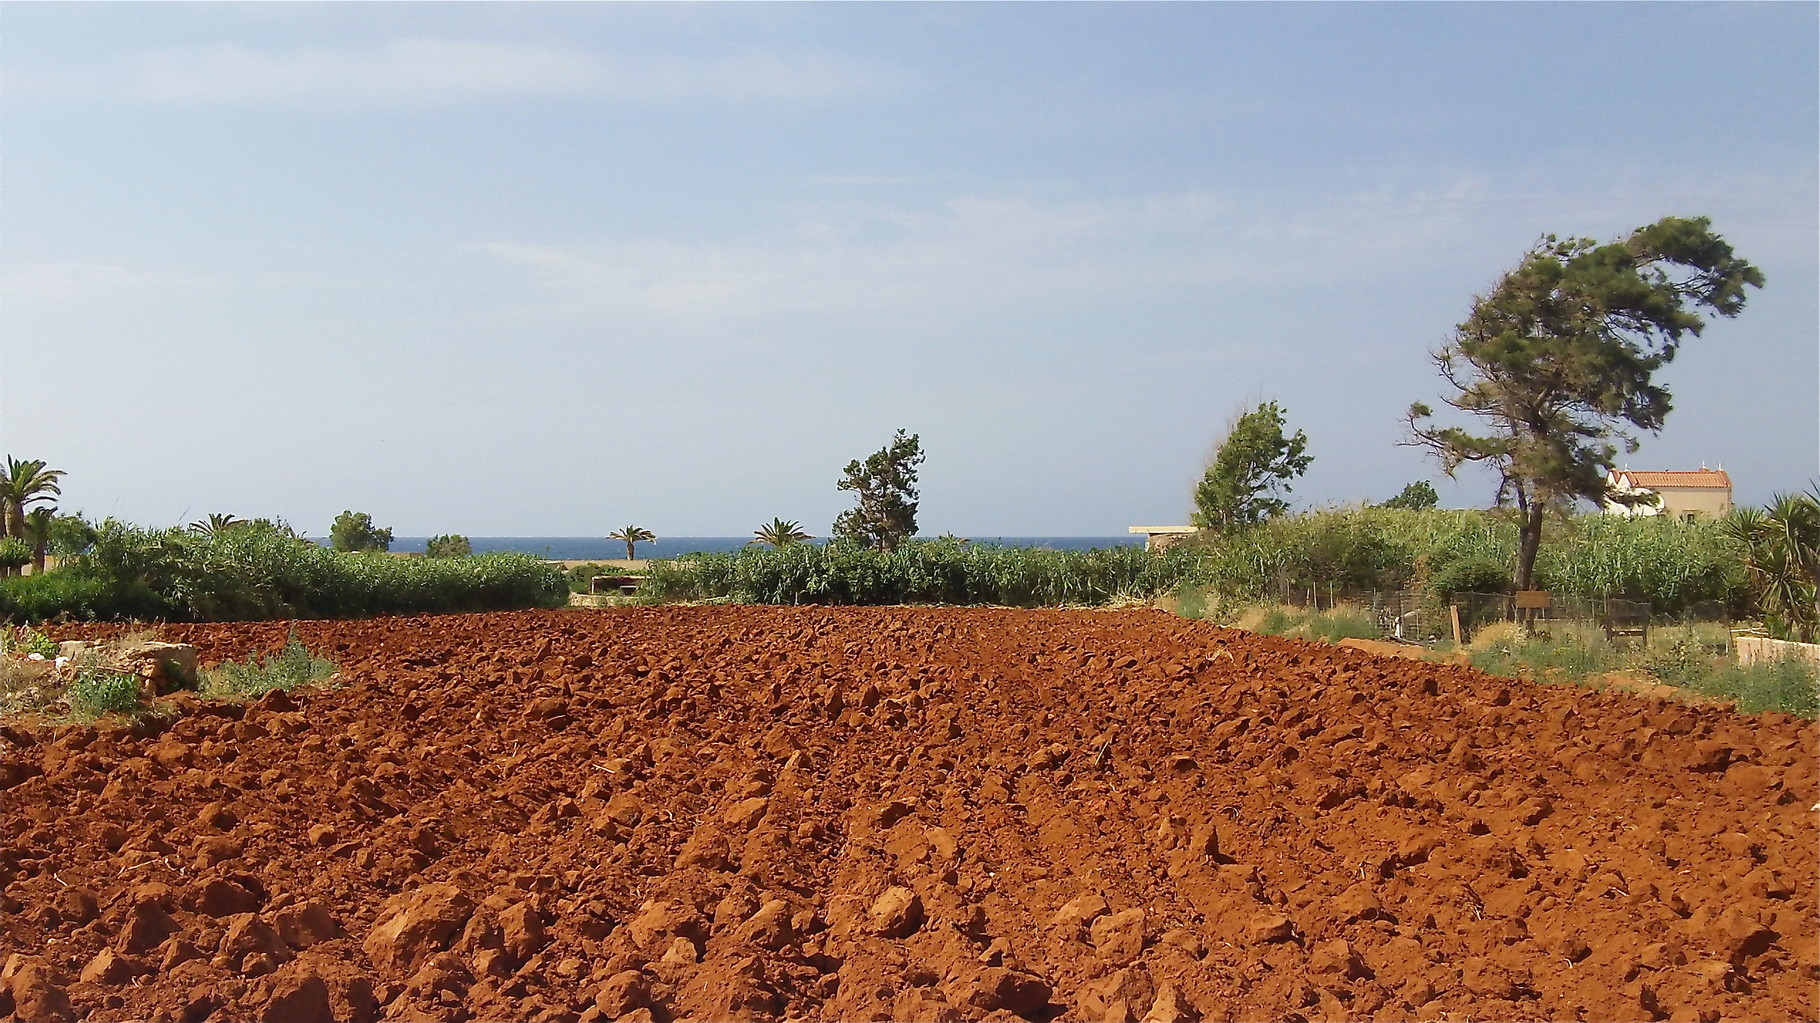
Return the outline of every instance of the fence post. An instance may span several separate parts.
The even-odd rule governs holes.
[[[1453,638],[1456,648],[1464,645],[1460,615],[1460,607],[1458,603],[1452,603],[1450,607]]]

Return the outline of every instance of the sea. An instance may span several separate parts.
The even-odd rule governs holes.
[[[507,551],[529,553],[547,560],[578,561],[601,561],[625,558],[625,542],[601,537],[541,537],[473,536],[468,538],[475,552]],[[1123,536],[1078,537],[1032,536],[972,536],[968,538],[972,543],[1070,550],[1144,545],[1144,536],[1127,534]],[[637,544],[637,556],[642,559],[665,559],[695,552],[732,552],[743,548],[753,537],[686,536],[660,537],[657,541]],[[389,549],[394,552],[423,552],[428,537],[395,537]]]

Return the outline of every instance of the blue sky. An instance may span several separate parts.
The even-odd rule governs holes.
[[[1316,459],[1293,495],[1301,506],[1389,497],[1412,479],[1436,479],[1447,505],[1484,505],[1493,487],[1483,476],[1452,483],[1400,439],[1402,409],[1442,393],[1426,355],[1543,233],[1611,238],[1666,215],[1703,215],[1769,278],[1737,320],[1714,323],[1666,372],[1676,409],[1627,464],[1648,469],[1724,464],[1749,502],[1807,484],[1820,463],[1820,227],[1816,227],[1820,18],[1815,4],[218,5],[0,4],[0,446],[67,470],[64,508],[164,525],[218,512],[281,517],[317,533],[343,508],[364,510],[399,533],[595,535],[632,521],[667,535],[741,534],[778,515],[820,534],[847,503],[838,470],[906,427],[924,440],[923,531],[984,535],[1109,535],[1130,524],[1184,521],[1193,484],[1222,427],[1240,405],[1279,400]]]

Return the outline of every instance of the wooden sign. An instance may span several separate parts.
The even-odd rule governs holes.
[[[1534,610],[1547,609],[1552,606],[1550,591],[1536,590],[1518,590],[1516,594],[1516,609],[1521,610]]]

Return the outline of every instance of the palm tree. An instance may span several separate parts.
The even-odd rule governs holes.
[[[49,470],[43,460],[19,460],[8,455],[4,471],[0,471],[0,536],[23,536],[26,506],[38,502],[52,500],[52,495],[61,495],[59,479],[66,474],[60,470]]]
[[[648,529],[630,524],[617,532],[609,533],[606,538],[625,542],[627,551],[627,560],[635,560],[635,544],[641,542],[649,543],[657,541],[658,537]]]
[[[207,519],[194,522],[187,526],[189,530],[205,538],[211,539],[231,528],[248,524],[244,520],[240,520],[231,514],[211,513]]]
[[[37,507],[26,513],[21,536],[32,548],[33,575],[42,575],[46,570],[46,562],[51,541],[52,524],[55,517],[55,511],[49,507]]]
[[[774,518],[769,524],[763,525],[756,530],[752,540],[747,541],[747,545],[764,545],[776,548],[809,540],[814,538],[802,530],[799,522]]]
[[[1765,615],[1782,623],[1801,640],[1810,642],[1820,637],[1820,484],[1805,494],[1777,494],[1768,509],[1744,508],[1734,511],[1726,520],[1727,532],[1743,551],[1748,585]]]

